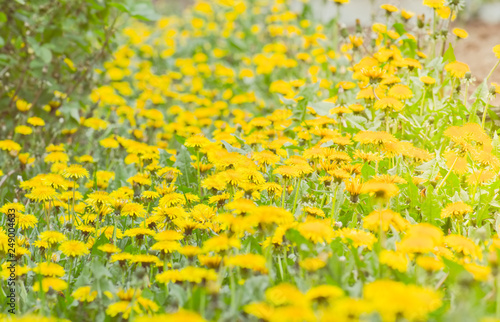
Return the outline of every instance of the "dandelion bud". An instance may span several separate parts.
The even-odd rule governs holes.
[[[142,280],[144,277],[146,273],[146,269],[144,267],[141,266],[137,267],[137,268],[135,272],[135,276],[138,280]]]
[[[345,26],[343,26],[340,32],[341,36],[344,38],[348,38],[349,34],[347,28],[346,30]]]
[[[358,19],[356,19],[356,33],[362,33],[362,28],[360,22],[360,20]]]
[[[417,24],[418,28],[422,29],[425,25],[425,16],[423,14],[416,17],[418,18],[417,20]]]
[[[489,93],[490,95],[494,95],[496,94],[496,90],[495,86],[491,86],[489,89]]]
[[[468,81],[472,78],[472,76],[471,72],[466,72],[464,78],[465,76],[465,80]]]

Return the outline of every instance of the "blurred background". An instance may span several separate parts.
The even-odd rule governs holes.
[[[470,67],[477,85],[484,79],[492,67],[496,63],[496,59],[492,52],[492,48],[500,42],[500,0],[462,0],[464,8],[453,23],[452,28],[456,27],[465,29],[469,35],[467,39],[455,43],[455,55],[457,60],[467,63]],[[419,15],[424,14],[427,20],[432,17],[432,10],[422,5],[422,0],[350,0],[348,4],[340,6],[340,21],[348,27],[354,26],[357,18],[362,25],[369,26],[373,21],[385,23],[384,11],[379,6],[388,3]],[[152,0],[157,12],[163,15],[181,14],[184,9],[193,4],[196,0]],[[337,7],[332,0],[309,0],[313,5],[313,11],[318,20],[325,22],[331,20],[336,14]],[[303,0],[292,0],[292,10],[300,12],[303,6]],[[492,76],[491,81],[500,83],[500,67]],[[500,97],[497,97],[492,105],[500,105]],[[377,13],[373,18],[372,12]]]
[[[422,0],[350,0],[349,5],[345,6],[341,6],[341,18],[342,22],[348,25],[353,25],[356,19],[360,19],[362,23],[369,23],[371,18],[372,7],[378,8],[381,5],[387,3],[392,4],[398,7],[420,14],[424,13],[430,16],[431,10],[426,10],[422,5]],[[480,20],[489,23],[500,23],[500,0],[462,0],[466,9],[461,14],[461,18],[465,20]],[[196,0],[151,0],[158,12],[165,14],[181,13],[183,9],[193,4]],[[314,4],[315,12],[318,18],[322,20],[327,21],[335,15],[335,6],[332,0],[309,0],[308,2]],[[295,10],[299,10],[302,6],[303,1],[297,0],[293,1]]]

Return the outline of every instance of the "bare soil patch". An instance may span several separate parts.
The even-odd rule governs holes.
[[[466,30],[469,34],[468,38],[459,40],[454,46],[456,59],[468,64],[474,77],[476,80],[472,89],[473,90],[484,80],[497,61],[492,49],[496,45],[500,44],[500,23],[494,24],[489,24],[479,21],[471,21],[462,26],[453,26],[460,27]],[[490,82],[500,83],[500,67],[498,67],[490,78]],[[500,95],[497,96],[491,105],[500,106]]]

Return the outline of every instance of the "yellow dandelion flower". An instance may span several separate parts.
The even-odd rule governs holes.
[[[344,291],[339,287],[332,285],[319,285],[312,288],[308,290],[306,294],[306,298],[310,301],[333,300],[339,299],[344,296]]]
[[[319,258],[306,258],[306,259],[299,261],[299,266],[310,272],[314,272],[326,266],[326,262],[323,260]]]
[[[480,281],[487,281],[491,276],[492,268],[489,266],[484,266],[473,263],[468,263],[464,265],[464,267],[468,272],[472,274],[475,280]]]
[[[59,250],[65,255],[69,257],[74,257],[81,256],[85,255],[89,253],[89,250],[86,244],[80,241],[76,240],[70,240],[64,242],[60,245]]]
[[[409,261],[407,257],[404,253],[396,251],[388,250],[385,249],[381,251],[379,260],[381,264],[384,264],[388,266],[393,269],[403,273],[407,271]]]
[[[376,242],[377,238],[372,233],[361,230],[348,228],[343,228],[340,230],[334,232],[334,237],[339,237],[344,242],[350,241],[354,247],[358,248],[359,247],[365,247],[368,249],[372,249],[373,244]]]
[[[25,101],[26,100],[19,99],[17,100],[16,101],[16,107],[19,111],[24,112],[25,112],[31,109],[32,105],[32,104]]]
[[[499,58],[500,60],[500,44],[495,46],[494,46],[492,50],[493,50],[493,52],[498,60]]]
[[[369,230],[376,232],[381,231],[379,230],[388,231],[392,227],[399,232],[406,230],[410,224],[410,223],[399,214],[389,209],[383,210],[376,210],[372,212],[367,216],[363,220],[363,227]]]
[[[457,61],[453,62],[452,62],[445,65],[445,70],[450,73],[451,76],[458,78],[463,78],[467,72],[470,72],[470,69],[468,65],[462,62]]]
[[[62,174],[65,178],[69,179],[76,180],[83,177],[88,178],[88,172],[85,168],[78,164],[72,164],[63,170]]]
[[[454,28],[452,31],[454,35],[458,38],[460,38],[464,39],[468,37],[468,33],[464,29],[458,28]]]
[[[482,252],[479,246],[477,245],[470,239],[460,235],[452,234],[444,237],[444,243],[450,248],[456,252],[461,254],[464,256],[468,256],[473,259],[477,259],[482,260]]]
[[[57,194],[56,190],[51,187],[47,186],[39,186],[34,188],[31,192],[25,195],[28,198],[34,200],[38,202],[43,202],[52,200],[56,198]]]
[[[65,271],[63,267],[55,263],[48,262],[38,263],[37,267],[33,268],[33,272],[40,274],[44,276],[57,277],[61,277],[65,275]]]
[[[230,256],[225,259],[225,264],[229,266],[234,266],[246,269],[254,270],[259,272],[263,274],[267,274],[268,270],[266,266],[266,259],[264,256],[257,254],[239,254],[241,255]]]
[[[396,6],[388,4],[384,4],[380,6],[380,8],[385,10],[388,13],[398,12],[398,8]]]
[[[424,269],[429,272],[433,272],[438,271],[444,268],[444,263],[439,259],[429,256],[418,256],[416,260],[416,264]]]
[[[48,278],[43,278],[41,282],[43,292],[47,292],[51,289],[55,291],[62,291],[68,288],[68,283],[61,279],[52,277],[46,277]],[[38,292],[40,289],[40,283],[34,283],[33,286],[33,291]]]
[[[388,96],[394,98],[401,100],[404,100],[409,99],[413,97],[413,94],[411,90],[407,85],[397,84],[390,88],[388,92]]]
[[[412,18],[415,14],[414,12],[409,11],[405,10],[401,10],[401,16],[406,20],[408,20]]]
[[[431,85],[435,84],[436,80],[433,78],[429,76],[423,76],[419,78],[421,82],[422,82],[426,85]]]
[[[297,229],[304,237],[315,243],[328,243],[334,237],[332,228],[329,224],[329,221],[311,220],[313,221],[309,221],[299,224]]]
[[[29,119],[28,117],[27,123],[28,123],[34,126],[45,126],[45,121],[42,119],[38,117],[30,117]]]
[[[465,215],[472,212],[473,211],[472,207],[468,205],[461,201],[457,202],[456,202],[448,204],[445,208],[441,210],[441,218],[446,218],[451,217],[461,219]]]
[[[20,125],[15,127],[15,133],[21,134],[23,135],[27,135],[32,134],[33,130],[31,127],[23,125]]]
[[[374,105],[375,110],[384,109],[392,109],[392,111],[400,111],[404,108],[404,103],[397,99],[392,97],[386,97],[376,101]]]
[[[367,193],[376,198],[376,199],[387,200],[396,195],[399,194],[399,188],[395,184],[391,183],[379,182],[370,180],[364,184],[363,188],[361,193]]]
[[[427,6],[434,9],[438,9],[444,6],[445,4],[445,0],[423,0],[423,5]]]
[[[35,227],[38,222],[38,220],[34,215],[26,214],[22,214],[18,217],[17,222],[18,224],[21,229],[26,229]]]
[[[123,216],[129,216],[135,218],[137,217],[142,218],[146,216],[147,212],[143,205],[138,203],[129,202],[122,207],[121,214]]]
[[[80,302],[92,302],[97,296],[97,291],[91,291],[91,286],[82,286],[84,287],[80,287],[77,289],[72,293],[72,297],[79,301]]]

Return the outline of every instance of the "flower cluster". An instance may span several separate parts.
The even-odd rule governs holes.
[[[11,185],[0,195],[2,215],[15,209],[17,276],[25,295],[19,308],[27,321],[45,316],[90,321],[184,321],[260,319],[266,321],[447,320],[498,317],[499,250],[498,195],[500,163],[498,125],[485,119],[492,94],[486,88],[491,73],[469,99],[469,66],[455,60],[450,42],[468,37],[465,30],[455,28],[452,35],[450,24],[461,8],[452,1],[422,1],[434,13],[433,21],[387,4],[380,8],[386,21],[350,31],[339,25],[338,17],[326,24],[318,23],[307,0],[298,12],[291,1],[199,0],[180,17],[170,15],[150,25],[134,21],[123,32],[123,40],[111,59],[95,71],[102,84],[91,91],[89,108],[66,115],[57,108],[67,103],[65,94],[55,93],[53,106],[41,108],[15,97],[19,118],[8,139],[0,140],[0,184]],[[7,253],[8,233],[0,227],[0,254]],[[8,278],[7,262],[1,257],[1,278]],[[21,181],[2,180],[19,170]],[[63,116],[72,120],[62,124],[56,119]],[[350,2],[334,0],[335,7]],[[493,52],[500,57],[498,45]]]

